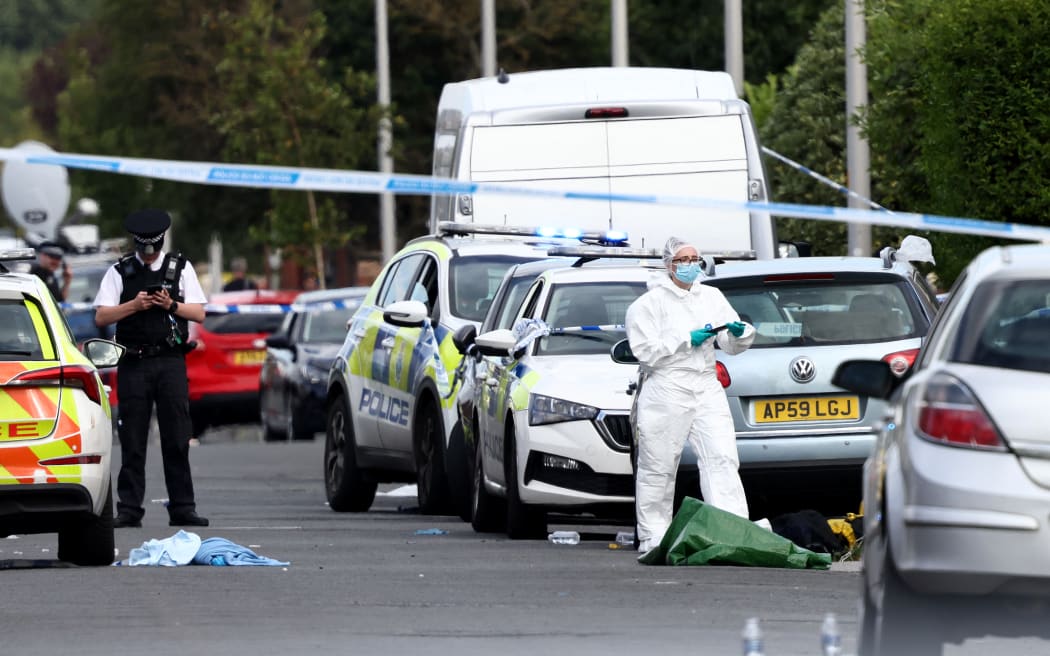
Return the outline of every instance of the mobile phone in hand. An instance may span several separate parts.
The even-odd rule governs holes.
[[[160,293],[163,289],[163,285],[159,284],[154,285],[149,285],[146,289],[147,293],[152,294],[150,295]]]

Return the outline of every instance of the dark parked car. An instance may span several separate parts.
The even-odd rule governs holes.
[[[293,311],[288,314],[278,331],[266,338],[267,352],[259,378],[261,420],[265,440],[309,439],[325,429],[325,400],[329,370],[332,362],[346,336],[348,322],[368,291],[368,287],[351,287],[303,293],[296,298]]]

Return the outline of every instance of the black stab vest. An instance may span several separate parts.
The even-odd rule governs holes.
[[[123,279],[123,288],[120,298],[120,304],[127,302],[152,285],[162,284],[167,288],[171,298],[180,303],[184,300],[180,286],[181,273],[187,261],[180,253],[175,254],[167,253],[160,269],[155,272],[145,265],[133,254],[125,256],[114,265]],[[148,310],[137,312],[117,322],[116,331],[116,342],[126,345],[144,345],[165,346],[169,345],[167,340],[171,334],[171,320],[175,319],[175,324],[183,343],[188,342],[188,323],[186,319],[171,315],[159,306]]]

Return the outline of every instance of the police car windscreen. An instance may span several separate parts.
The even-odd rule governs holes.
[[[451,261],[449,299],[453,314],[459,317],[480,322],[484,319],[490,304],[506,272],[512,265],[537,259],[496,255],[486,255],[455,258]]]
[[[215,334],[274,333],[280,326],[285,316],[281,313],[216,313],[207,315],[203,323],[203,329]]]
[[[538,341],[536,355],[563,355],[608,354],[611,346],[625,337],[624,325],[627,308],[646,291],[646,283],[641,281],[617,281],[611,282],[554,285],[550,294],[544,319],[551,328],[551,335]]]

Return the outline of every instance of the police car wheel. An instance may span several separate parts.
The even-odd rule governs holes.
[[[547,527],[546,513],[543,509],[528,505],[522,502],[518,486],[518,468],[513,424],[508,422],[505,435],[506,456],[505,457],[507,493],[506,531],[509,539],[541,539],[546,537]]]
[[[484,486],[484,474],[483,453],[480,441],[480,434],[477,430],[478,423],[475,417],[474,424],[476,437],[474,450],[475,458],[473,470],[471,490],[471,524],[476,533],[489,533],[501,531],[505,524],[505,512],[502,506],[502,500],[490,494]]]
[[[377,482],[368,479],[365,473],[357,466],[355,440],[351,418],[344,399],[338,397],[329,406],[324,457],[324,468],[326,495],[331,509],[338,512],[365,512],[370,508],[376,494]]]
[[[421,512],[425,514],[446,514],[450,509],[448,485],[445,469],[444,442],[444,430],[440,414],[432,399],[421,401],[413,436],[417,482],[417,500]]]
[[[67,562],[82,566],[108,566],[115,560],[114,553],[115,544],[113,519],[112,482],[107,487],[105,500],[101,514],[97,516],[92,515],[80,521],[60,529],[58,533],[58,559]]]
[[[450,434],[448,448],[445,453],[445,466],[449,490],[454,510],[463,521],[471,522],[471,474],[462,421],[457,421]]]

